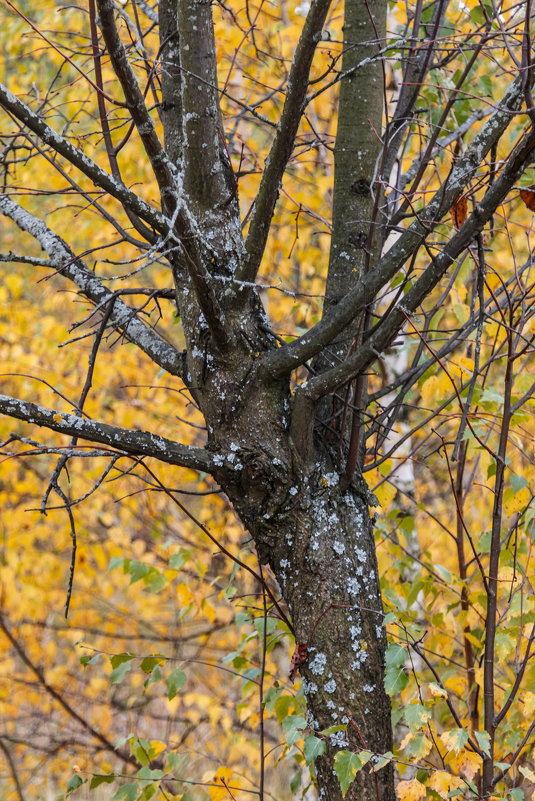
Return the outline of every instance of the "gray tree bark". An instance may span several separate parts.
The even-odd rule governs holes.
[[[160,142],[117,29],[112,0],[97,0],[101,31],[127,107],[161,192],[161,210],[149,205],[44,122],[41,117],[0,85],[0,103],[25,127],[122,205],[130,219],[169,260],[187,349],[181,355],[108,290],[58,235],[7,196],[0,198],[0,211],[41,244],[54,268],[100,308],[110,308],[110,322],[168,372],[183,379],[204,415],[208,433],[206,448],[191,448],[145,432],[127,431],[0,395],[0,412],[73,436],[100,442],[128,454],[144,455],[211,473],[226,492],[253,537],[261,560],[271,566],[291,615],[297,643],[306,651],[301,667],[311,726],[317,732],[335,724],[346,724],[348,731],[329,737],[326,752],[315,763],[321,799],[341,800],[341,789],[332,767],[337,750],[366,748],[380,755],[392,749],[390,705],[383,683],[386,642],[368,489],[360,473],[364,447],[362,414],[366,406],[366,370],[391,343],[411,315],[495,212],[529,161],[535,144],[535,130],[527,129],[461,229],[432,258],[398,304],[371,328],[368,323],[373,302],[433,231],[483,163],[520,108],[527,86],[525,74],[518,76],[451,170],[448,178],[387,252],[381,255],[381,189],[375,180],[391,161],[380,164],[384,97],[381,59],[372,59],[385,45],[387,0],[346,0],[339,120],[335,152],[333,231],[322,321],[293,342],[281,347],[271,331],[254,283],[264,250],[280,186],[306,106],[309,72],[329,8],[329,0],[313,0],[291,66],[284,103],[244,241],[235,182],[223,139],[211,5],[203,0],[160,0],[159,10],[164,147]],[[394,801],[393,767],[391,762],[375,774],[364,768],[349,789],[349,798],[362,801]],[[311,360],[316,373],[291,392],[291,373]],[[438,3],[436,17],[439,22],[445,5]]]

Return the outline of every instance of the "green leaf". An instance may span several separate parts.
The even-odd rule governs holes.
[[[393,696],[401,692],[409,683],[409,679],[402,668],[396,667],[386,671],[384,679],[384,687],[388,695]]]
[[[112,671],[110,679],[112,684],[117,684],[123,681],[127,672],[131,670],[131,661],[126,661],[119,664],[117,668]]]
[[[372,768],[370,769],[374,772],[377,772],[383,768],[387,764],[392,760],[393,756],[392,752],[387,752],[383,755],[380,755],[375,757]]]
[[[133,732],[128,734],[120,738],[115,744],[115,748],[121,748],[125,743],[135,739]]]
[[[88,655],[81,656],[80,659],[80,663],[85,667],[90,664],[94,664],[100,659],[101,655],[97,653],[92,656]]]
[[[143,563],[133,559],[130,563],[128,570],[131,576],[131,580],[130,583],[132,584],[143,578],[148,575],[149,571],[149,567]]]
[[[185,770],[188,763],[188,756],[184,754],[180,754],[173,752],[167,755],[167,760],[168,770],[171,772],[176,772],[180,774]]]
[[[187,561],[191,558],[191,554],[189,550],[182,548],[177,552],[171,555],[169,561],[169,568],[177,571],[181,569]]]
[[[475,731],[474,734],[479,746],[484,753],[488,756],[490,756],[490,737],[487,731]]]
[[[120,787],[117,791],[113,797],[112,801],[134,801],[138,798],[139,792],[137,784],[133,782],[128,782]]]
[[[123,663],[131,660],[135,658],[134,654],[126,653],[116,654],[110,657],[111,661],[112,668],[116,668]]]
[[[414,529],[415,524],[415,520],[413,516],[407,515],[401,518],[398,518],[398,525],[400,529],[410,534],[411,534]]]
[[[479,77],[478,82],[479,87],[482,92],[488,96],[492,96],[492,81],[489,75],[484,74]]]
[[[172,700],[185,683],[187,678],[186,674],[179,668],[174,669],[166,679],[167,693],[168,700]]]
[[[137,760],[143,767],[147,767],[153,755],[153,753],[150,742],[141,738],[139,739],[134,738],[130,743],[130,750]]]
[[[492,388],[486,388],[481,395],[480,401],[484,403],[486,402],[491,404],[495,403],[499,405],[504,405],[504,393]]]
[[[487,531],[482,533],[479,539],[479,549],[485,552],[490,550],[491,541],[492,537],[492,531]]]
[[[439,574],[448,584],[451,583],[452,578],[451,574],[449,570],[443,566],[435,562],[434,568]]]
[[[362,766],[366,765],[373,756],[373,752],[370,751],[366,749],[365,749],[361,751],[360,751],[358,755],[359,758]]]
[[[457,755],[467,743],[469,735],[467,730],[463,728],[457,728],[449,731],[446,731],[441,734],[440,738],[444,744],[449,750],[453,750]]]
[[[68,781],[66,785],[66,794],[70,794],[86,782],[78,774],[74,774]]]
[[[524,797],[524,791],[522,787],[512,788],[508,793],[508,797],[513,801],[523,801]]]
[[[480,26],[484,25],[486,21],[485,16],[481,8],[478,6],[470,10],[469,15],[472,21],[475,25]]]
[[[513,475],[510,476],[510,481],[515,493],[515,494],[528,485],[528,482],[524,476]]]
[[[336,724],[320,731],[320,733],[324,735],[330,735],[340,731],[347,731],[347,724]]]
[[[110,561],[108,568],[108,572],[109,572],[119,567],[123,567],[124,563],[124,559],[123,558],[118,556],[113,556]]]
[[[416,759],[420,759],[429,752],[429,744],[425,734],[421,733],[412,738],[405,749],[405,755]]]
[[[342,792],[344,798],[350,785],[353,781],[357,772],[361,769],[362,765],[359,755],[349,751],[343,750],[336,753],[334,761],[334,770],[338,778]]]
[[[104,783],[109,784],[114,782],[115,778],[113,773],[108,774],[98,774],[92,777],[90,784],[90,790],[94,789],[100,785]]]
[[[396,643],[388,643],[385,659],[386,668],[395,667],[404,664],[407,659],[407,652],[404,647]]]
[[[415,703],[416,704],[411,704],[405,707],[404,712],[404,717],[411,731],[415,732],[427,723],[431,716],[431,712],[421,704]]]
[[[297,715],[290,715],[283,720],[282,725],[289,746],[301,739],[302,735],[302,730],[306,728],[307,722],[303,716]]]
[[[164,664],[166,660],[164,656],[156,654],[145,657],[142,661],[140,666],[142,671],[146,673],[151,673],[155,666],[159,665]]]
[[[290,706],[293,706],[294,701],[293,697],[287,694],[280,695],[275,701],[274,707],[275,714],[279,723],[282,723],[287,717]]]
[[[301,730],[307,727],[307,721],[303,716],[299,715],[288,715],[282,723],[282,726],[284,733],[294,729],[299,729]]]
[[[259,637],[263,637],[264,635],[263,631],[264,627],[264,617],[257,617],[254,621],[254,626],[258,633]],[[266,634],[270,634],[276,627],[278,623],[278,619],[272,617],[268,617],[266,621]]]
[[[163,573],[159,572],[155,572],[151,575],[150,582],[150,591],[156,594],[156,593],[160,592],[168,585],[169,581]]]
[[[161,680],[162,676],[159,665],[156,665],[145,682],[144,683],[144,687],[146,688],[152,684],[157,682]]]
[[[304,743],[304,754],[307,765],[311,764],[316,758],[324,753],[326,746],[324,741],[312,735],[305,738]]]
[[[291,792],[295,795],[300,787],[302,778],[302,770],[300,767],[293,776],[290,783],[290,788]]]
[[[163,771],[160,769],[151,769],[147,766],[144,766],[138,771],[137,776],[141,788],[147,786],[149,782],[154,782],[160,781],[163,777]]]

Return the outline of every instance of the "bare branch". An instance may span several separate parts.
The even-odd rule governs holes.
[[[96,163],[54,130],[40,117],[8,90],[4,84],[0,84],[0,104],[18,120],[39,136],[39,138],[81,171],[97,186],[121,202],[123,206],[133,212],[163,235],[167,232],[169,224],[165,216],[143,200],[121,183],[117,181]]]
[[[312,61],[330,5],[330,0],[314,0],[308,13],[295,53],[288,79],[285,101],[279,124],[268,156],[258,192],[246,242],[246,258],[236,272],[236,281],[254,281],[263,255],[283,175],[292,152],[295,139],[305,106],[311,65]]]
[[[127,105],[150,162],[160,190],[164,206],[168,213],[172,213],[176,205],[176,190],[173,166],[167,156],[159,140],[134,73],[128,60],[125,48],[119,36],[115,21],[113,0],[97,0],[102,32],[114,70],[122,87]]]
[[[173,163],[178,166],[182,156],[183,120],[182,109],[182,85],[179,49],[178,9],[176,0],[160,0],[158,7],[160,46],[160,53],[161,109],[164,133],[164,144],[166,152]]]
[[[476,172],[487,153],[508,127],[515,113],[521,107],[523,92],[521,78],[517,76],[493,114],[452,170],[448,181],[443,184],[426,207],[419,213],[418,217],[389,250],[337,305],[328,318],[324,318],[305,334],[293,342],[266,356],[263,360],[263,368],[274,378],[288,373],[315,355],[335,338],[368,304],[372,303],[377,294],[395,275],[409,257],[413,255],[439,223]],[[507,171],[506,184],[502,184],[502,195],[497,199],[495,192],[487,194],[487,203],[495,202],[493,212],[514,182],[510,175],[517,169],[511,166],[515,160],[514,154],[509,161],[511,171]],[[456,250],[455,256],[450,255],[452,242],[459,241],[460,232],[448,244],[438,261],[447,258],[449,265],[462,249]],[[467,246],[473,236],[481,230],[472,218],[470,225],[472,233],[463,246]],[[523,140],[521,151],[532,140],[530,136]],[[520,159],[522,167],[528,155],[524,154]],[[465,225],[463,238],[468,230]],[[478,218],[482,213],[478,209]]]
[[[33,236],[48,254],[51,260],[50,265],[71,280],[87,298],[97,305],[104,305],[114,298],[114,294],[104,286],[86,266],[81,259],[76,257],[68,245],[41,220],[34,216],[14,201],[6,196],[0,196],[0,212],[13,220],[19,228]],[[136,311],[116,297],[114,301],[111,322],[113,326],[122,331],[126,338],[134,343],[154,361],[172,375],[182,376],[182,355],[136,316]]]
[[[476,235],[480,233],[515,182],[525,167],[535,146],[535,129],[531,129],[514,151],[496,182],[492,185],[462,228],[444,247],[405,295],[403,299],[377,327],[361,347],[344,362],[307,382],[302,391],[310,398],[316,399],[330,392],[375,361],[378,353],[388,347],[409,317],[429,294],[462,251],[470,245]]]
[[[197,0],[178,0],[178,27],[180,31],[179,49],[182,74],[182,102],[184,146],[187,150],[187,157],[184,161],[184,190],[196,209],[202,213],[218,207],[223,211],[229,205],[227,201],[234,191],[232,167],[224,149],[224,137],[219,102],[216,49],[211,4]],[[238,215],[233,214],[233,223],[239,227]]]
[[[123,451],[128,454],[139,456],[149,456],[167,463],[205,472],[211,472],[215,467],[211,455],[204,449],[178,443],[150,432],[125,429],[66,413],[62,413],[19,399],[0,394],[0,413],[19,419],[34,425],[42,426],[58,432],[106,445],[115,450]]]

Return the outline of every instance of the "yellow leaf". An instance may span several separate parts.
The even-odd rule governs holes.
[[[232,769],[222,766],[217,770],[213,776],[213,783],[222,786],[209,786],[208,790],[212,801],[222,801],[230,798],[228,790],[225,787],[223,783],[229,784],[233,773]]]
[[[459,777],[445,771],[436,771],[431,777],[429,783],[429,787],[437,792],[441,798],[447,798],[448,792],[453,789],[464,788],[465,782]]]
[[[212,605],[205,599],[202,603],[201,607],[203,612],[205,616],[209,621],[210,623],[214,623],[217,617],[216,611]]]
[[[165,751],[167,747],[166,743],[158,740],[154,740],[149,742],[153,751],[154,756],[157,756]]]
[[[399,782],[397,790],[399,801],[418,801],[426,795],[426,789],[424,785],[416,779],[412,779]]]
[[[509,516],[521,511],[527,506],[531,498],[530,490],[525,486],[516,493],[515,494],[513,487],[509,487],[504,491],[503,500],[503,504],[505,512]]]
[[[524,708],[524,712],[527,716],[532,717],[535,710],[535,693],[529,692],[524,692],[523,695]]]
[[[446,798],[449,791],[450,790],[451,776],[448,772],[442,771],[438,771],[432,775],[428,786],[435,791],[442,798]]]
[[[390,473],[393,467],[393,463],[392,459],[387,459],[378,468],[379,472],[383,477],[387,477]]]
[[[432,696],[436,698],[439,697],[447,698],[448,694],[446,690],[433,682],[429,682],[428,688]]]
[[[431,406],[434,399],[439,396],[440,382],[437,376],[433,375],[426,380],[422,386],[420,392],[425,406]]]
[[[474,372],[474,359],[464,356],[459,358],[459,364],[464,370],[466,372],[470,375]]]
[[[4,281],[8,288],[10,292],[12,299],[16,300],[20,298],[24,284],[23,279],[19,274],[15,273],[9,273],[4,277]]]
[[[397,493],[397,489],[391,483],[384,481],[374,492],[382,508],[386,511],[394,499]]]
[[[176,590],[180,606],[182,609],[186,609],[192,602],[194,597],[192,593],[187,585],[185,583],[177,585]]]
[[[463,749],[461,753],[457,755],[449,755],[448,760],[449,765],[457,772],[461,774],[470,781],[472,780],[476,773],[480,770],[482,762],[479,756],[472,752]]]

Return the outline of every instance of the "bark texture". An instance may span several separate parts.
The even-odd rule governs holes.
[[[141,319],[141,315],[110,290],[58,235],[5,193],[0,199],[0,212],[34,238],[48,254],[50,268],[77,286],[82,296],[109,315],[110,324],[164,369],[183,380],[205,418],[208,435],[206,448],[194,448],[142,431],[129,431],[0,395],[0,412],[78,438],[84,437],[126,454],[145,456],[213,474],[254,539],[261,561],[271,566],[291,615],[297,643],[307,650],[301,669],[311,728],[318,732],[337,723],[348,728],[329,737],[326,752],[315,763],[321,801],[341,801],[341,788],[332,766],[337,750],[366,748],[380,755],[392,749],[390,706],[383,682],[386,643],[369,492],[359,470],[364,456],[363,417],[367,402],[365,374],[492,216],[532,158],[535,147],[535,128],[526,128],[462,226],[432,256],[399,301],[371,327],[373,302],[416,254],[472,180],[521,107],[533,77],[519,74],[453,165],[446,181],[429,199],[387,252],[381,255],[382,199],[378,175],[388,180],[406,116],[412,114],[416,95],[405,88],[381,152],[384,86],[380,52],[385,44],[387,0],[346,0],[339,116],[335,153],[333,228],[322,321],[287,345],[272,333],[255,285],[283,175],[294,150],[307,102],[310,69],[329,11],[329,0],[312,0],[290,68],[282,107],[244,241],[235,177],[226,144],[220,110],[212,5],[204,0],[159,0],[162,143],[121,37],[112,0],[97,0],[100,30],[126,106],[160,190],[161,209],[140,198],[120,179],[118,152],[112,152],[112,176],[0,83],[0,104],[21,125],[120,204],[137,231],[170,265],[177,305],[187,346],[183,355]],[[394,801],[393,767],[391,762],[376,773],[361,769],[347,795],[353,801]],[[416,53],[420,23],[418,10],[405,77],[423,77],[433,60]],[[431,44],[445,14],[445,3],[439,0],[425,35]],[[291,391],[292,371],[305,365],[312,375]],[[402,204],[388,224],[398,227],[405,211]],[[492,702],[486,709],[486,729],[492,731]],[[100,93],[101,119],[110,96]],[[487,789],[492,780],[490,762],[484,776]],[[492,536],[499,541],[499,522],[496,518]]]

